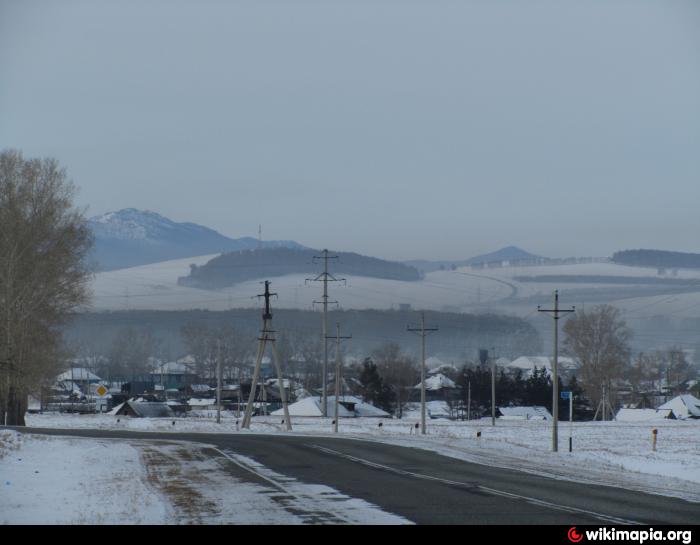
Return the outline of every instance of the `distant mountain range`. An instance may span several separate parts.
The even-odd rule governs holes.
[[[277,248],[306,249],[301,244],[289,240],[266,241],[259,242],[255,237],[244,237],[235,239],[227,237],[214,230],[192,223],[177,223],[154,212],[129,208],[93,217],[88,221],[95,238],[95,245],[92,257],[97,261],[98,269],[104,271],[131,267],[175,259],[225,252],[264,248]]]
[[[452,261],[440,261],[418,260],[404,261],[405,264],[415,267],[421,271],[425,272],[429,272],[442,269],[483,264],[492,262],[513,261],[526,261],[543,259],[542,257],[530,253],[515,246],[509,246],[500,249],[494,252],[476,256],[464,260]]]

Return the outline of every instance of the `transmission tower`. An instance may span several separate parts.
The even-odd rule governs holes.
[[[327,313],[329,304],[339,305],[337,301],[328,301],[328,282],[345,282],[345,279],[338,279],[328,272],[328,261],[334,259],[338,259],[338,256],[328,256],[328,249],[324,249],[321,256],[313,256],[314,263],[322,259],[324,264],[324,271],[314,278],[305,281],[318,281],[323,282],[323,292],[322,301],[313,301],[314,304],[323,304],[322,327],[322,331],[321,335],[323,346],[322,387],[322,408],[323,416],[327,418],[327,376],[328,358]]]
[[[242,425],[242,428],[250,428],[253,405],[263,357],[266,345],[269,342],[271,346],[275,368],[277,373],[279,390],[284,412],[284,422],[288,431],[292,431],[285,390],[282,378],[280,360],[278,352],[275,344],[274,334],[275,332],[272,328],[272,314],[270,304],[270,298],[278,294],[269,292],[270,281],[265,281],[265,293],[255,297],[264,297],[265,301],[265,307],[263,315],[263,327],[259,339],[258,349],[250,393]]]

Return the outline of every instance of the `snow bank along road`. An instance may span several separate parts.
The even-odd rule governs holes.
[[[508,469],[490,467],[449,458],[425,450],[360,440],[323,437],[252,434],[205,434],[134,432],[110,430],[66,430],[29,428],[17,430],[21,432],[103,438],[180,441],[211,445],[206,452],[229,460],[228,471],[241,481],[276,488],[286,497],[293,497],[300,485],[328,487],[347,497],[364,500],[386,512],[416,523],[433,524],[575,524],[581,525],[620,524],[695,524],[700,518],[700,503],[612,487],[566,481]],[[330,495],[324,503],[327,513],[332,514],[334,498]],[[347,519],[321,518],[317,522],[361,522]]]

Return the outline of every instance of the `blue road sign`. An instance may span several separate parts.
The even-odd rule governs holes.
[[[569,391],[561,391],[560,394],[561,398],[564,399],[569,399],[571,395],[571,392]]]

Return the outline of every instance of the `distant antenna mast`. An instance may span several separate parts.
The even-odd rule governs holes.
[[[259,224],[258,241],[258,249],[260,250],[262,247],[262,231],[261,224]]]

